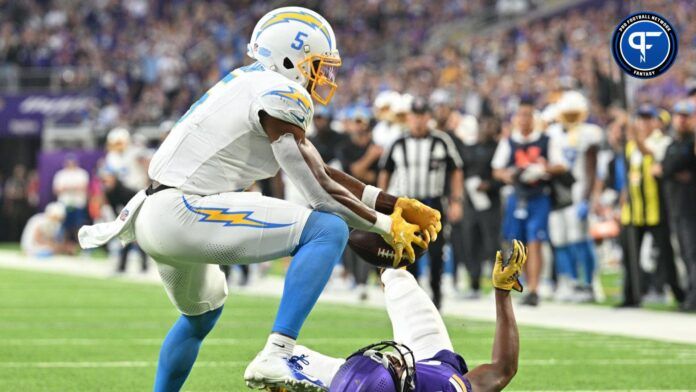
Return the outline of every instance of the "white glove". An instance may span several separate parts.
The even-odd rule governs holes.
[[[531,164],[524,170],[520,176],[520,180],[524,183],[530,184],[538,181],[543,178],[547,175],[546,170],[544,165],[540,164]]]

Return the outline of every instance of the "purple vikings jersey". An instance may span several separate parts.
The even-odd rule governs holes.
[[[415,392],[472,392],[471,384],[465,375],[468,371],[467,365],[461,356],[449,350],[442,350],[436,354],[433,358],[419,361],[415,364],[416,382]]]

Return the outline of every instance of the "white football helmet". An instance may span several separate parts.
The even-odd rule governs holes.
[[[377,94],[374,101],[373,106],[375,110],[379,110],[384,109],[391,110],[392,106],[399,100],[401,96],[398,92],[389,90],[385,90]]]
[[[56,202],[52,202],[47,204],[44,211],[47,216],[52,219],[58,221],[62,222],[65,218],[66,214],[66,210],[63,204]]]
[[[566,126],[573,126],[583,122],[586,120],[589,110],[589,103],[583,94],[578,91],[571,90],[563,93],[556,104],[556,109],[559,121]]]
[[[307,88],[313,98],[318,102],[325,105],[330,101],[337,87],[335,82],[336,70],[342,64],[337,48],[335,35],[329,23],[319,14],[311,10],[300,7],[283,7],[271,11],[261,18],[254,28],[248,47],[248,55],[263,64],[266,68],[275,71]]]

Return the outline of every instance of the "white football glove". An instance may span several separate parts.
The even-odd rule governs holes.
[[[520,181],[527,184],[535,183],[545,177],[547,173],[544,165],[540,164],[531,164],[521,173],[520,177]]]

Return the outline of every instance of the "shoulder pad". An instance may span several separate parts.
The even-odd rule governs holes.
[[[278,85],[261,93],[259,100],[262,109],[270,116],[296,125],[305,130],[307,129],[312,120],[313,114],[313,104],[309,94],[304,88],[295,83],[287,83],[282,85]]]
[[[584,123],[584,133],[585,133],[584,137],[586,137],[591,144],[595,144],[601,142],[603,138],[603,131],[598,125],[589,123]]]

